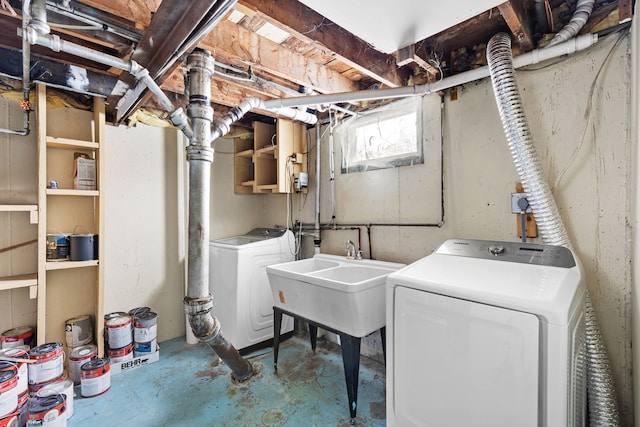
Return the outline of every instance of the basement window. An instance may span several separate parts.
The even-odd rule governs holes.
[[[342,148],[342,173],[349,173],[411,165],[424,163],[424,157],[422,140],[423,130],[422,97],[413,97],[406,100],[395,102],[383,107],[349,119],[341,123],[335,130],[335,135]]]

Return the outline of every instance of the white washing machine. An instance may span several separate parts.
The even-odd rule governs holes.
[[[584,319],[585,286],[578,260],[571,251],[563,247],[533,244],[456,239],[447,241],[432,254],[388,276],[387,283],[387,384],[386,413],[388,426],[478,427],[583,426],[586,418],[585,330]]]
[[[266,271],[266,266],[294,260],[295,246],[294,236],[290,230],[274,228],[257,228],[243,235],[210,241],[210,291],[213,296],[213,312],[220,322],[222,332],[234,347],[240,351],[263,344],[273,338],[273,299]],[[289,318],[282,325],[281,334],[293,331],[293,319]]]

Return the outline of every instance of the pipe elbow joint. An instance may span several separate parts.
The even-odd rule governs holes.
[[[208,297],[194,298],[185,297],[184,301],[185,311],[188,317],[189,323],[195,337],[202,342],[206,342],[215,341],[220,332],[220,325],[216,317],[212,315],[213,303],[213,299],[211,295],[206,296]]]
[[[149,73],[147,69],[143,67],[135,61],[131,59],[130,64],[130,68],[129,73],[133,75],[137,80],[140,80],[149,75]]]

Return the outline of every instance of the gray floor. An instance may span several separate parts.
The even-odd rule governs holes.
[[[316,354],[312,352],[307,338],[295,336],[280,344],[278,372],[274,372],[271,348],[248,355],[257,373],[244,384],[233,384],[228,367],[218,361],[212,350],[201,344],[188,346],[183,337],[162,343],[159,362],[111,376],[111,387],[105,394],[91,398],[80,398],[80,386],[76,387],[73,416],[68,423],[69,427],[82,426],[296,426],[350,426],[346,388],[340,350],[336,344],[319,342]],[[356,426],[385,426],[385,388],[384,365],[361,356]]]

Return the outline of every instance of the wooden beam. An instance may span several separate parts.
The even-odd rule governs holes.
[[[531,32],[533,26],[529,18],[528,13],[522,0],[510,0],[498,6],[500,12],[523,51],[528,51],[534,48],[533,38]]]
[[[298,38],[314,45],[321,50],[329,50],[335,53],[337,59],[348,64],[362,73],[390,87],[405,86],[407,82],[409,74],[408,70],[397,68],[394,56],[377,51],[368,44],[351,33],[296,0],[239,0],[239,3],[256,11],[258,16]]]
[[[302,55],[298,54],[229,21],[221,21],[205,38],[199,46],[212,51],[214,57],[225,63],[243,68],[250,66],[255,70],[259,70],[288,80],[300,85],[308,86],[322,93],[348,92],[360,89],[358,84],[336,72],[328,69]]]
[[[631,21],[633,13],[632,6],[632,0],[619,0],[618,6],[619,14],[619,24],[625,23]]]
[[[402,66],[414,63],[426,71],[430,74],[435,76],[438,74],[439,70],[425,60],[416,53],[415,49],[415,45],[412,44],[401,49],[396,52],[396,61],[398,66]]]
[[[171,60],[174,55],[189,39],[204,19],[207,19],[216,7],[217,0],[204,0],[190,3],[189,7],[185,7],[183,0],[164,0],[158,7],[131,58],[148,70],[151,77],[160,85],[173,71],[181,65],[179,60],[174,62],[162,75],[158,74]],[[129,114],[141,105],[144,99],[152,95],[146,89],[141,96],[134,100],[128,99],[122,110],[118,110],[118,121],[125,120]],[[135,79],[131,76],[123,76],[123,81],[132,87],[136,85]],[[116,106],[112,106],[107,113],[112,113]]]

